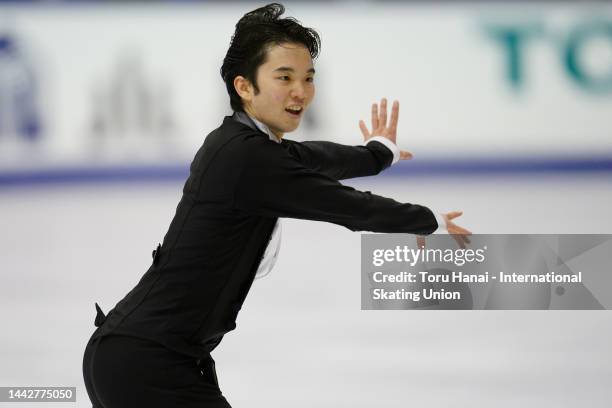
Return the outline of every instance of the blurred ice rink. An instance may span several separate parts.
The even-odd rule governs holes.
[[[609,407],[612,402],[612,348],[612,317],[608,311],[360,311],[360,235],[333,224],[286,219],[279,261],[269,276],[255,282],[238,318],[238,329],[228,334],[215,352],[221,389],[234,407],[400,407],[424,405],[430,407]],[[26,187],[0,190],[0,243],[4,284],[0,288],[0,318],[3,324],[0,342],[0,385],[77,386],[77,407],[89,407],[81,375],[82,352],[93,329],[94,301],[98,301],[106,312],[132,288],[150,264],[150,251],[162,239],[180,197],[182,181],[144,184],[112,184]],[[476,233],[609,233],[612,229],[612,183],[608,173],[600,176],[575,175],[506,177],[378,177],[354,180],[350,185],[404,201],[421,203],[442,211],[463,209],[462,223]],[[53,406],[75,406],[57,403]]]

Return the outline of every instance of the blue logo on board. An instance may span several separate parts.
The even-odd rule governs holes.
[[[36,141],[41,137],[42,128],[40,111],[37,105],[38,92],[35,73],[29,60],[19,47],[15,38],[5,33],[0,33],[0,139],[15,138],[19,140]]]

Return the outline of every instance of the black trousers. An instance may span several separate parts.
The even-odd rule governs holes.
[[[210,356],[198,361],[190,357],[174,352],[157,343],[133,337],[117,335],[112,335],[101,338],[90,339],[85,350],[83,362],[83,372],[87,392],[94,408],[184,408],[231,408],[219,389],[213,360]]]

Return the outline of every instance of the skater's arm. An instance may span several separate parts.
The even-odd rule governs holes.
[[[241,161],[242,166],[234,197],[234,208],[249,214],[274,217],[286,217],[331,222],[355,231],[394,232],[429,234],[438,228],[435,215],[426,207],[417,204],[401,203],[392,199],[361,191],[341,184],[332,178],[306,167],[279,144],[269,143],[262,138],[252,138],[246,155]]]
[[[304,166],[334,179],[339,180],[376,175],[391,165],[394,157],[392,151],[379,141],[374,140],[363,146],[349,146],[327,141],[316,141],[298,142],[285,139],[282,143],[291,155],[301,162]]]

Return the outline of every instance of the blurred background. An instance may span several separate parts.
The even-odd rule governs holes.
[[[180,197],[191,159],[206,137],[231,111],[219,70],[238,18],[265,2],[179,1],[0,1],[0,328],[0,386],[77,386],[77,402],[53,406],[90,407],[81,375],[82,354],[93,327],[96,300],[106,312],[134,286],[151,263],[150,252],[162,240]],[[612,2],[382,1],[285,2],[287,13],[321,33],[323,53],[315,63],[317,95],[299,130],[285,137],[297,140],[327,140],[360,145],[359,119],[369,120],[370,104],[384,97],[401,100],[398,144],[415,156],[376,177],[352,180],[346,184],[403,201],[424,204],[439,212],[464,210],[461,224],[476,233],[612,233]],[[229,333],[214,353],[221,389],[234,407],[492,407],[608,407],[612,405],[612,317],[608,311],[360,311],[360,235],[337,225],[284,219],[280,258],[271,274],[255,282],[239,316],[237,331]]]

